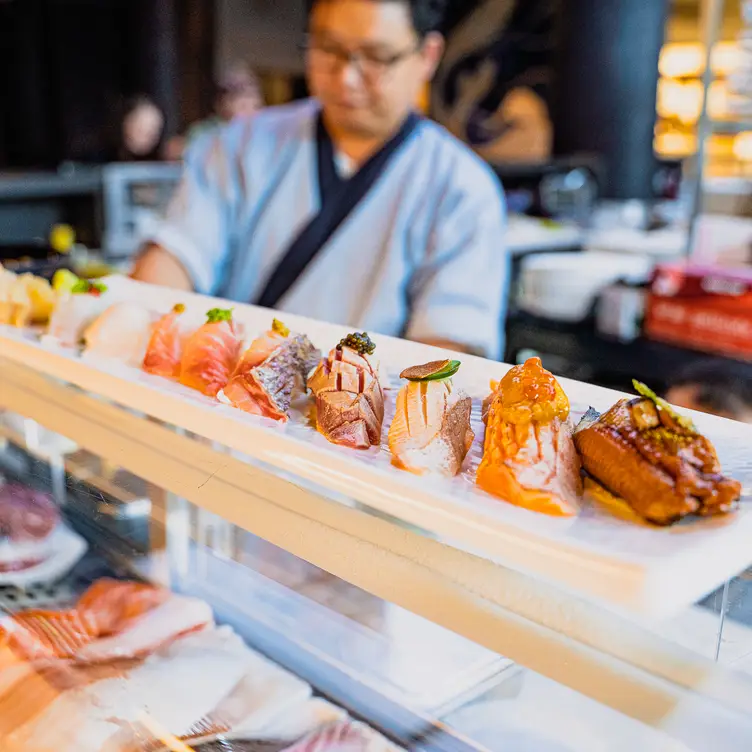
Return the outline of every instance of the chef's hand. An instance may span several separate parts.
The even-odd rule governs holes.
[[[138,255],[130,276],[135,280],[187,291],[193,291],[192,280],[183,265],[169,252],[157,244],[147,244]]]

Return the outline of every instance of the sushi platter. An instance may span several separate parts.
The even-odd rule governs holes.
[[[111,277],[96,285],[74,283],[75,291],[60,292],[47,324],[28,314],[0,326],[1,356],[228,447],[285,474],[304,479],[441,539],[444,543],[542,579],[586,597],[652,616],[665,616],[691,604],[752,563],[752,511],[748,503],[752,485],[752,428],[709,416],[679,414],[641,384],[636,397],[554,377],[535,359],[515,367],[269,310]]]

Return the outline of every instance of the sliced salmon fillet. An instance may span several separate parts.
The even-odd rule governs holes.
[[[566,396],[554,376],[543,368],[540,359],[532,358],[523,365],[512,368],[501,382],[489,405],[483,458],[477,473],[477,483],[484,490],[512,504],[549,515],[567,517],[577,515],[582,488],[580,461],[574,446],[571,427],[568,422],[569,406]]]
[[[76,610],[62,611],[30,610],[16,615],[6,620],[0,628],[3,640],[16,653],[29,660],[38,660],[62,658],[67,659],[73,657],[80,648],[92,641],[96,635],[91,623]]]
[[[161,317],[154,327],[149,341],[143,363],[143,368],[146,372],[168,378],[178,378],[180,371],[180,366],[186,335],[181,325],[184,306],[176,305],[171,312]]]
[[[164,603],[170,596],[169,591],[145,583],[133,582],[124,582],[105,578],[97,581],[82,595],[77,604],[77,610],[92,626],[97,637],[107,636],[119,632],[130,622]]]
[[[216,397],[217,393],[226,386],[238,363],[242,343],[235,326],[231,320],[205,323],[186,341],[180,367],[179,379],[181,383],[208,396]]]
[[[475,437],[470,427],[472,399],[460,391],[454,390],[450,379],[438,381],[410,381],[398,392],[395,416],[389,429],[388,440],[394,464],[416,474],[435,472],[451,477],[458,474]]]

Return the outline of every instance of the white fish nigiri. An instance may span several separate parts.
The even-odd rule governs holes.
[[[80,344],[84,333],[88,326],[107,308],[109,301],[101,295],[85,293],[80,294],[68,293],[61,296],[52,314],[45,339],[54,343],[68,347],[74,347]]]
[[[116,360],[135,367],[140,367],[144,359],[156,317],[153,312],[136,303],[128,302],[120,302],[110,306],[87,327],[83,336],[86,354]]]

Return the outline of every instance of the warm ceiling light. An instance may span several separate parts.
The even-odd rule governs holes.
[[[663,118],[672,118],[680,120],[683,124],[692,125],[698,121],[702,109],[703,89],[702,84],[698,81],[683,82],[661,78],[658,83],[657,100],[657,111],[659,116]]]
[[[696,136],[676,131],[668,131],[670,132],[660,133],[655,136],[654,143],[654,150],[661,156],[667,158],[681,158],[689,156],[695,153],[697,149],[697,141]]]
[[[733,143],[733,154],[738,160],[748,162],[752,161],[752,132],[748,131],[737,134]]]
[[[664,45],[661,51],[659,61],[659,71],[662,76],[669,78],[696,78],[702,76],[705,66],[705,47],[700,43],[669,43]],[[734,42],[719,42],[714,46],[711,56],[711,68],[716,76],[726,77],[739,66],[741,54],[738,44]]]

